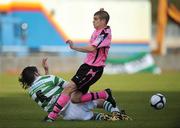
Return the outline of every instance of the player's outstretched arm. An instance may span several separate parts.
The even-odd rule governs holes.
[[[73,42],[71,40],[67,40],[66,43],[69,44],[70,48],[77,51],[82,52],[89,53],[87,52],[92,52],[97,49],[96,48],[95,46],[88,45],[90,46],[75,46]]]
[[[43,69],[44,67],[45,75],[47,75],[49,74],[49,67],[47,61],[48,58],[43,58],[42,63]]]

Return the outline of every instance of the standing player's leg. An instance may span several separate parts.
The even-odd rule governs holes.
[[[66,86],[61,94],[57,100],[56,103],[53,108],[53,111],[49,113],[47,117],[46,116],[44,120],[47,122],[52,122],[56,119],[58,118],[58,113],[60,113],[60,112],[64,107],[70,100],[72,92],[77,89],[75,87],[73,84],[74,83],[68,83],[70,84]]]
[[[73,92],[71,99],[72,102],[75,103],[79,103],[86,102],[98,99],[103,99],[107,100],[112,103],[115,108],[116,105],[115,101],[112,96],[111,91],[110,89],[106,89],[98,92],[93,92],[87,93],[91,85],[92,85],[97,81],[99,80],[102,75],[103,71],[103,67],[92,67],[88,65],[84,64],[80,69],[81,70],[78,70],[76,74],[72,79],[76,84],[79,91]]]
[[[111,90],[110,89],[106,89],[98,92],[90,92],[80,96],[80,98],[79,98],[81,103],[84,102],[86,102],[98,99],[103,99],[108,101],[113,105],[111,106],[116,107],[116,103],[113,97],[112,98]],[[77,101],[76,103],[78,103]]]

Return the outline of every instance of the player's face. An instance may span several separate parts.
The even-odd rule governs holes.
[[[95,29],[99,29],[104,28],[105,24],[104,25],[104,20],[100,19],[98,15],[95,15],[93,19],[93,25]]]

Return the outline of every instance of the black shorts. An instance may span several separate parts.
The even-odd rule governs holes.
[[[102,75],[104,67],[102,66],[99,67],[91,66],[87,64],[82,64],[79,68],[75,75],[74,76],[71,80],[75,83],[79,91],[80,91],[84,94],[88,92],[90,86],[96,82],[98,80],[99,80]]]

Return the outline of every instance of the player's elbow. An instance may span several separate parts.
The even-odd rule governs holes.
[[[96,47],[94,46],[92,46],[88,48],[88,52],[92,52],[96,50]]]

